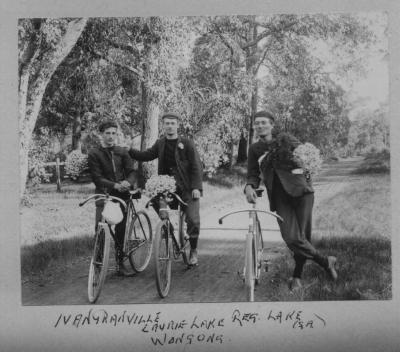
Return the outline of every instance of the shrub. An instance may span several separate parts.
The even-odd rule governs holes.
[[[31,185],[35,186],[43,182],[49,182],[49,176],[46,171],[45,167],[45,163],[50,160],[52,156],[52,152],[50,146],[50,137],[49,130],[45,128],[41,128],[33,137],[30,146],[28,154],[28,180]]]
[[[390,173],[390,150],[386,148],[379,150],[373,148],[368,152],[367,152],[362,163],[359,168],[354,172],[359,174],[374,173]]]
[[[227,161],[227,157],[224,153],[222,146],[218,144],[210,143],[209,139],[205,136],[201,136],[196,139],[196,147],[199,153],[201,160],[203,164],[203,170],[206,175],[211,178],[216,172],[218,167],[222,164]]]
[[[73,150],[67,157],[65,163],[65,168],[66,174],[70,175],[72,179],[77,178],[84,172],[88,169],[88,159],[87,155],[78,150]]]

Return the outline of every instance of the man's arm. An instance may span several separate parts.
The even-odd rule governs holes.
[[[155,159],[158,158],[158,139],[151,147],[143,151],[139,151],[139,150],[133,148],[129,150],[129,154],[132,159],[140,161],[150,161]]]
[[[260,181],[260,171],[257,156],[255,152],[254,147],[250,146],[248,154],[247,175],[247,182],[244,191],[246,198],[249,203],[255,203],[257,198],[255,190],[259,187]]]
[[[260,172],[257,155],[256,156],[255,150],[253,146],[250,146],[248,153],[247,175],[246,186],[249,185],[251,186],[255,189],[259,187],[260,181]]]
[[[188,143],[189,159],[191,163],[190,172],[190,186],[192,190],[196,190],[202,191],[202,182],[203,170],[201,160],[198,152],[193,142],[189,140]]]
[[[127,150],[126,152],[126,149],[122,155],[122,162],[125,174],[125,180],[129,182],[131,186],[135,186],[136,180],[136,172],[134,168],[134,164],[132,159],[129,154]]]
[[[115,185],[115,182],[109,180],[103,176],[103,172],[100,165],[98,158],[93,151],[88,156],[88,164],[92,179],[96,186],[96,188],[101,189],[105,188],[109,190],[113,189]]]

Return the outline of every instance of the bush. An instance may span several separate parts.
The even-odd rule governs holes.
[[[28,154],[28,180],[33,187],[43,182],[49,182],[49,176],[46,171],[45,167],[45,163],[50,160],[52,156],[52,152],[50,146],[50,139],[49,130],[45,128],[41,128],[38,133],[33,136],[30,146]]]
[[[373,147],[370,151],[365,154],[364,160],[360,166],[355,172],[359,174],[378,173],[390,173],[390,150],[386,148],[379,151]]]
[[[84,172],[88,169],[88,159],[87,155],[78,150],[73,150],[67,157],[65,163],[65,172],[73,179],[77,179]]]

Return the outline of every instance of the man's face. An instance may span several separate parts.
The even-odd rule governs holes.
[[[273,128],[273,124],[269,118],[267,117],[257,117],[254,122],[253,127],[254,125],[254,129],[257,135],[261,137],[262,136],[270,135]]]
[[[103,142],[106,147],[110,147],[114,146],[116,141],[117,135],[117,128],[113,127],[109,127],[102,132],[102,136]]]
[[[178,127],[178,123],[177,119],[164,118],[163,121],[163,129],[165,134],[169,136],[173,136],[177,135]]]

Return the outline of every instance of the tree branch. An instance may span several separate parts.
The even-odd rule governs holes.
[[[136,55],[138,54],[138,50],[132,46],[128,44],[126,44],[118,43],[110,39],[106,38],[105,37],[105,41],[110,45],[115,48],[122,50],[127,51],[132,54]]]
[[[136,75],[141,81],[143,78],[143,72],[130,66],[117,62],[111,59],[102,53],[95,50],[91,50],[92,53],[97,57],[103,59],[109,63],[116,66],[129,71]]]

